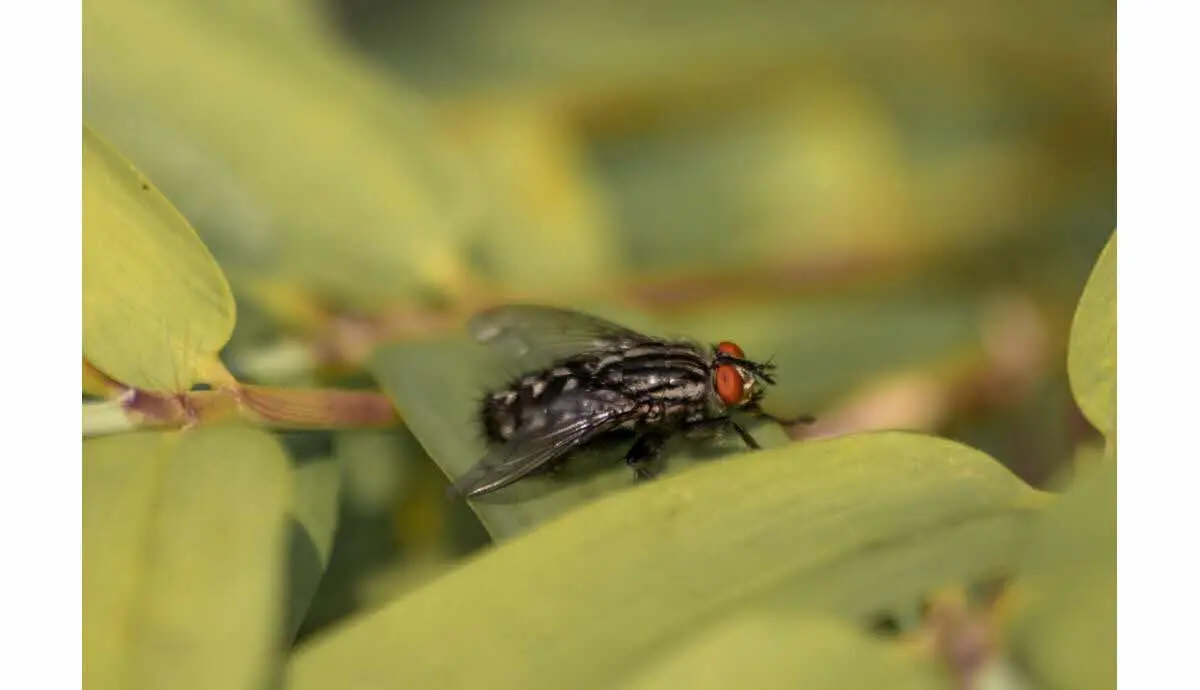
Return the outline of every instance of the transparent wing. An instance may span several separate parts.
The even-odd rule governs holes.
[[[580,312],[554,307],[518,304],[497,307],[480,312],[469,320],[468,328],[476,340],[526,367],[533,368],[547,365],[551,361],[586,350],[617,347],[622,348],[658,340],[603,319]]]
[[[633,413],[632,405],[610,405],[585,416],[572,416],[569,422],[555,424],[553,422],[542,428],[517,435],[508,442],[493,449],[469,471],[452,484],[451,493],[467,497],[477,496],[497,490],[513,483],[571,450],[617,427]]]

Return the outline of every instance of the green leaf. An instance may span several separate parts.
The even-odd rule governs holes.
[[[857,617],[908,604],[932,588],[993,572],[1008,565],[1028,513],[1041,497],[988,456],[952,442],[909,433],[887,432],[788,445],[712,463],[594,501],[519,538],[507,542],[423,588],[299,650],[288,674],[292,690],[332,687],[354,690],[400,683],[411,687],[604,688],[639,661],[652,662],[655,649],[709,618],[756,607],[797,614],[826,613]]]
[[[85,441],[83,467],[83,651],[84,685],[92,690],[189,689],[260,690],[276,671],[287,527],[291,482],[288,459],[271,435],[258,431],[228,428],[188,432],[146,432]]]
[[[372,368],[383,389],[392,397],[410,429],[447,476],[456,479],[472,467],[486,452],[477,415],[477,403],[485,388],[507,383],[508,372],[488,357],[486,349],[468,340],[455,338],[435,341],[397,343],[383,347],[376,353]],[[495,494],[469,503],[495,539],[507,538],[582,503],[633,484],[632,472],[621,462],[619,449],[615,457],[599,455],[578,459],[565,475],[555,478],[530,477]],[[764,447],[786,443],[788,439],[778,425],[755,422],[748,428]],[[689,453],[700,449],[681,446],[667,458],[668,472],[699,461],[698,457]]]
[[[1116,545],[1117,471],[1114,463],[1082,469],[1071,489],[1038,519],[1036,531],[1023,558],[1014,590],[1019,609],[1009,635],[1009,643],[1020,662],[1028,668],[1040,687],[1049,690],[1094,690],[1116,687],[1116,606],[1117,598]]]
[[[295,459],[295,499],[291,514],[291,531],[289,599],[288,621],[286,631],[288,641],[295,638],[329,563],[338,521],[339,496],[341,487],[341,464],[336,454]]]
[[[1076,311],[1071,331],[1068,358],[1068,372],[1073,392],[1083,413],[1094,426],[1108,437],[1115,432],[1116,410],[1116,344],[1117,310],[1116,275],[1117,248],[1115,231],[1100,255],[1084,290]]]
[[[389,564],[404,563],[403,543],[397,537],[396,515],[397,505],[411,505],[418,472],[422,466],[433,472],[419,444],[401,430],[371,430],[344,431],[333,434],[333,451],[337,458],[341,473],[337,528],[332,549],[332,554],[301,626],[301,639],[369,604],[363,597],[364,584]]]
[[[841,621],[816,618],[791,620],[770,615],[732,617],[695,635],[620,687],[626,690],[646,690],[666,688],[685,688],[692,690],[743,688],[766,690],[878,688],[923,690],[951,687],[946,674],[935,664],[897,646],[871,637]]]
[[[83,356],[110,377],[144,390],[167,391],[187,390],[195,378],[196,360],[216,354],[229,339],[235,323],[235,303],[220,268],[182,215],[133,166],[85,125],[83,135]]]
[[[272,279],[295,282],[331,298],[367,308],[423,288],[457,290],[467,270],[463,240],[479,210],[469,172],[438,131],[418,99],[402,93],[397,83],[371,69],[321,24],[298,16],[307,10],[292,2],[296,16],[271,30],[273,12],[236,12],[199,2],[159,2],[155,0],[110,0],[84,9],[84,108],[88,119],[156,180],[201,231],[228,271],[249,281]]]

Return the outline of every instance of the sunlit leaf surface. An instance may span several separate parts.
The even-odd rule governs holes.
[[[1116,282],[1117,240],[1115,232],[1097,261],[1080,300],[1072,327],[1068,365],[1072,388],[1079,404],[1090,422],[1107,435],[1115,432],[1116,416],[1116,369],[1117,289]]]
[[[85,125],[83,140],[83,356],[107,375],[129,385],[148,390],[186,390],[192,382],[197,359],[215,354],[228,341],[234,326],[236,305],[221,270],[185,219],[158,190],[121,155]]]
[[[148,432],[87,440],[83,447],[83,651],[84,685],[95,690],[212,690],[260,690],[273,674],[280,637],[287,542],[287,518],[293,481],[286,455],[270,435],[256,430],[227,429],[195,432]]]
[[[1040,687],[1058,690],[1081,690],[1116,687],[1117,655],[1117,467],[1112,463],[1082,469],[1073,486],[1037,520],[1034,533],[1024,553],[1014,591],[1019,613],[1007,640]]]
[[[912,602],[930,588],[992,572],[1009,563],[1029,510],[1040,501],[1035,493],[989,457],[948,441],[894,432],[787,445],[710,464],[596,500],[490,551],[419,590],[308,645],[293,659],[289,687],[300,690],[330,686],[356,690],[397,682],[417,687],[606,688],[652,650],[711,617],[759,605],[778,611],[835,613],[860,619],[879,610]]]

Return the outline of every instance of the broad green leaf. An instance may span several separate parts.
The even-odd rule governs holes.
[[[385,346],[375,356],[372,368],[383,389],[392,397],[410,429],[448,478],[456,478],[467,472],[487,451],[482,441],[482,426],[477,417],[478,401],[486,388],[508,383],[507,377],[514,373],[492,359],[483,347],[463,338],[402,343]],[[507,538],[572,507],[633,483],[632,472],[620,461],[624,451],[618,448],[606,454],[598,453],[579,459],[557,478],[530,477],[502,491],[469,502],[494,538]],[[693,453],[705,451],[704,446],[668,445],[668,472],[699,461]],[[748,428],[764,447],[786,443],[788,438],[777,425],[756,422]],[[737,449],[740,443],[726,438],[721,445]]]
[[[816,618],[791,619],[769,615],[732,617],[705,630],[673,648],[662,658],[619,687],[625,690],[656,690],[674,688],[693,690],[742,688],[792,690],[840,690],[877,688],[927,690],[952,687],[946,674],[931,660],[923,659],[895,644],[873,638],[841,621]]]
[[[310,605],[329,563],[338,524],[338,510],[341,485],[341,464],[337,455],[321,455],[313,457],[295,457],[295,497],[291,515],[291,538],[288,624],[286,630],[289,641],[294,638]]]
[[[287,543],[287,519],[292,487],[288,459],[273,438],[262,431],[229,428],[187,432],[145,432],[84,441],[83,467],[83,651],[84,685],[92,690],[189,689],[260,690],[276,671]]]
[[[757,607],[796,614],[824,613],[863,618],[878,611],[910,604],[931,588],[991,573],[1008,565],[1031,509],[1042,502],[1039,495],[986,455],[949,441],[909,433],[887,432],[792,444],[707,464],[591,502],[518,538],[495,547],[451,573],[303,648],[293,659],[289,675],[292,690],[336,687],[353,690],[400,684],[407,687],[602,688],[663,652],[660,647],[711,618]]]
[[[1114,232],[1098,259],[1081,297],[1072,325],[1068,358],[1068,368],[1072,389],[1080,408],[1091,423],[1108,437],[1115,431],[1116,413],[1116,364],[1117,297],[1116,276],[1117,248],[1116,233]]]
[[[408,505],[418,464],[429,463],[418,443],[400,431],[356,430],[333,433],[333,453],[337,456],[341,476],[337,528],[330,559],[301,627],[302,638],[364,606],[361,592],[364,582],[380,569],[403,557],[397,539],[394,514],[397,505]]]
[[[235,323],[235,303],[220,268],[182,215],[130,163],[85,125],[83,135],[83,356],[111,378],[148,391],[186,390],[194,380],[196,360],[216,354],[229,339]]]
[[[140,167],[153,176],[199,229],[235,280],[289,280],[336,300],[367,308],[423,288],[440,292],[459,290],[468,270],[463,241],[478,210],[468,170],[423,112],[421,102],[372,69],[326,31],[305,31],[306,20],[276,22],[265,9],[255,17],[198,1],[106,0],[84,7],[84,108],[87,116]]]
[[[1117,465],[1110,463],[1081,469],[1071,489],[1037,519],[1034,534],[1023,557],[1014,591],[1018,613],[1007,640],[1021,664],[1029,669],[1039,688],[1047,690],[1097,690],[1116,687],[1117,615]]]

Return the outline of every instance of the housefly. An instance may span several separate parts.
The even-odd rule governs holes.
[[[667,439],[676,434],[713,433],[732,429],[751,450],[760,446],[728,413],[737,408],[773,419],[758,407],[768,385],[774,385],[773,363],[751,361],[734,342],[724,341],[708,347],[692,341],[652,337],[584,313],[546,306],[508,305],[485,310],[471,318],[468,327],[475,339],[512,361],[525,372],[501,388],[485,392],[477,411],[490,450],[473,468],[454,482],[451,492],[474,498],[500,489],[530,475],[556,469],[575,451],[624,434],[634,438],[624,458],[638,480],[653,477],[652,467]],[[807,417],[784,422],[789,423],[812,420]]]

